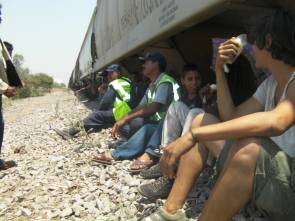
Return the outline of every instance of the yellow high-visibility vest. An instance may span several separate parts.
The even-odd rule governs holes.
[[[178,101],[180,97],[180,88],[179,84],[175,81],[175,79],[168,75],[164,73],[162,75],[161,73],[160,79],[157,80],[156,85],[152,92],[149,88],[148,91],[147,96],[148,102],[146,103],[150,104],[152,103],[155,96],[157,90],[159,86],[163,83],[169,83],[172,85],[173,89],[173,100],[172,102]],[[159,121],[165,117],[166,112],[157,112],[149,118],[152,121]]]
[[[131,80],[125,77],[121,77],[111,82],[109,85],[113,87],[113,88],[116,92],[118,96],[116,98],[114,104],[113,112],[115,120],[118,121],[120,120],[128,114],[131,110],[131,109],[128,103],[130,102],[131,97],[130,93],[131,93]]]

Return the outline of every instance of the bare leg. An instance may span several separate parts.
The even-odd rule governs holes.
[[[196,178],[200,173],[203,169],[207,159],[208,153],[208,149],[202,144],[198,144],[182,156],[180,160],[176,178],[172,189],[166,202],[165,201],[164,209],[168,212],[174,214],[177,210],[182,208],[187,196],[191,190]],[[199,114],[195,119],[192,125],[194,128],[210,124],[218,123],[219,121],[214,116],[207,114]],[[223,141],[216,141],[211,143],[209,142],[205,143],[218,154],[224,143]]]
[[[239,141],[232,147],[221,174],[206,204],[200,219],[202,221],[226,221],[233,217],[251,198],[253,190],[253,182],[257,159],[259,152],[259,145],[257,139],[247,139]]]
[[[180,161],[178,169],[176,178],[171,191],[167,200],[164,205],[164,209],[168,212],[172,214],[176,212],[177,210],[182,208],[188,195],[192,188],[195,182],[196,178],[200,173],[202,171],[207,159],[208,153],[207,149],[201,146],[197,145],[194,147],[183,156]]]
[[[152,160],[151,156],[147,153],[145,153],[139,157],[138,160],[147,161],[148,161]]]

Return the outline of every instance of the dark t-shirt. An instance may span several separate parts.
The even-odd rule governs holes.
[[[137,107],[138,105],[141,101],[144,96],[147,89],[149,85],[149,83],[147,82],[138,82],[132,81],[132,87],[131,94],[130,107],[133,108]]]
[[[113,89],[114,88],[109,86],[107,91],[106,92],[103,96],[99,104],[98,109],[99,110],[110,110],[114,107],[113,106],[116,96],[116,91]]]
[[[189,109],[198,108],[202,108],[203,106],[202,101],[199,95],[198,95],[192,99],[190,99],[188,98],[188,94],[185,92],[183,92],[180,98],[180,102],[181,101],[189,107]]]

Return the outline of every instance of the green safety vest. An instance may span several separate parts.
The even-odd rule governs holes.
[[[109,85],[113,87],[113,88],[116,92],[118,96],[116,96],[114,104],[113,113],[115,120],[118,121],[120,120],[128,114],[131,110],[131,109],[128,103],[130,101],[131,97],[130,93],[131,93],[131,80],[125,77],[121,77],[111,82]]]
[[[176,81],[175,80],[175,79],[168,75],[164,73],[165,74],[161,74],[160,79],[157,79],[155,85],[154,89],[150,90],[149,88],[147,94],[148,104],[150,104],[152,103],[155,96],[157,90],[161,83],[168,83],[172,84],[173,90],[173,100],[172,102],[178,101],[180,97],[179,95],[180,93],[180,87]],[[166,112],[157,112],[149,118],[152,121],[159,121],[165,117]]]

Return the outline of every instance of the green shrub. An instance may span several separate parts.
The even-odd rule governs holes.
[[[44,73],[32,74],[28,68],[24,68],[23,65],[24,59],[22,55],[17,54],[13,57],[13,61],[19,73],[21,78],[24,83],[24,87],[22,88],[18,88],[17,90],[17,94],[14,98],[14,99],[30,97],[42,96],[47,93],[51,91],[52,88],[56,86],[61,87],[65,86],[64,84],[60,84],[56,83],[52,77]]]
[[[53,84],[53,88],[66,88],[66,85],[64,83],[60,83],[54,82]]]

